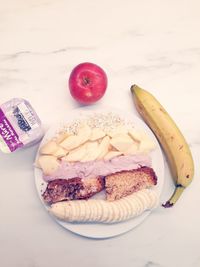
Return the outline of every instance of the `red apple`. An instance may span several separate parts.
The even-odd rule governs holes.
[[[107,78],[106,74],[102,68],[95,64],[86,62],[87,63],[82,63],[76,66],[72,71],[69,78],[69,86],[70,92],[73,98],[79,102],[85,104],[90,104],[95,102],[99,100],[104,94],[106,90],[107,86]]]

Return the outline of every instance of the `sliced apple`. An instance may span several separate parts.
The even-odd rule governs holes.
[[[57,151],[58,150],[58,146],[55,141],[50,141],[48,142],[44,145],[41,147],[40,152],[41,154],[50,155]]]
[[[84,143],[89,140],[91,133],[91,128],[89,126],[85,125],[79,129],[79,130],[77,135],[73,135],[68,137],[61,142],[60,145],[60,146],[69,151],[75,149],[77,147],[78,147]]]
[[[42,170],[45,175],[50,175],[55,171],[56,171],[59,166],[60,166],[59,162],[58,162],[56,157],[48,155],[41,155],[43,156],[39,156],[38,160],[38,164]]]
[[[55,138],[55,142],[58,144],[60,144],[63,140],[64,142],[64,138],[65,139],[71,135],[70,133],[63,131],[59,133],[58,134]]]
[[[139,147],[137,143],[136,142],[134,143],[125,151],[124,152],[125,155],[133,155],[137,153],[138,153],[138,147]]]
[[[69,152],[61,147],[57,147],[59,148],[56,150],[57,151],[53,153],[54,156],[59,158],[67,155]]]
[[[100,144],[99,145],[99,149],[100,153],[97,158],[98,159],[102,159],[108,152],[110,144],[110,140],[109,136],[105,136],[102,140]]]
[[[105,136],[105,132],[98,128],[96,128],[92,129],[92,130],[90,138],[91,141],[94,141],[104,137]]]
[[[113,130],[107,132],[106,134],[111,137],[115,137],[115,136],[123,134],[127,134],[128,132],[128,131],[127,127],[123,126],[120,126],[118,127]]]
[[[86,154],[86,144],[84,144],[70,151],[69,154],[62,158],[62,160],[65,160],[70,162],[81,161],[81,160]]]
[[[97,141],[95,143],[95,141],[93,142],[87,142],[86,145],[86,152],[85,156],[81,159],[81,162],[84,162],[96,160],[99,154],[100,154],[99,145]]]
[[[128,130],[129,135],[133,138],[134,141],[139,142],[143,139],[144,133],[133,128],[132,128]]]
[[[130,146],[134,144],[132,138],[127,134],[120,134],[114,137],[110,140],[110,144],[116,149],[121,152],[123,152],[127,151]]]
[[[71,136],[70,136],[63,140],[60,144],[61,147],[69,151],[72,150],[80,145],[81,142],[79,137],[77,135],[73,135]]]
[[[89,140],[91,135],[92,130],[91,129],[86,123],[85,125],[83,125],[80,129],[79,127],[78,133],[78,137],[82,138],[81,139],[82,144],[83,143]]]
[[[156,145],[155,144],[152,140],[149,139],[145,139],[141,141],[139,147],[139,152],[144,153],[146,153],[154,149],[155,149]]]
[[[123,155],[123,153],[119,151],[112,151],[108,152],[104,157],[104,160],[109,160],[117,156]]]

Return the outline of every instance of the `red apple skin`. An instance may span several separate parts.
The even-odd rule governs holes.
[[[69,80],[69,87],[72,97],[80,103],[85,104],[91,104],[97,101],[102,98],[105,93],[107,86],[107,76],[103,69],[97,65],[92,63],[86,62],[78,65],[73,69],[70,75]]]

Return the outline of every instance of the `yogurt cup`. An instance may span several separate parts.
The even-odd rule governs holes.
[[[42,126],[41,121],[35,111],[31,105],[27,100],[20,98],[14,98],[0,105],[0,150],[5,153],[10,153],[14,151],[25,147],[30,146],[36,143],[42,138],[43,134]]]

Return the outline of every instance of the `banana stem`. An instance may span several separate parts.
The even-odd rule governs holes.
[[[130,89],[132,94],[133,92],[134,94],[134,89],[136,85],[134,85],[136,84],[132,85]]]
[[[185,188],[186,187],[184,187],[181,185],[176,185],[176,188],[171,198],[164,204],[162,204],[163,207],[168,208],[173,206],[177,201],[183,192]]]

